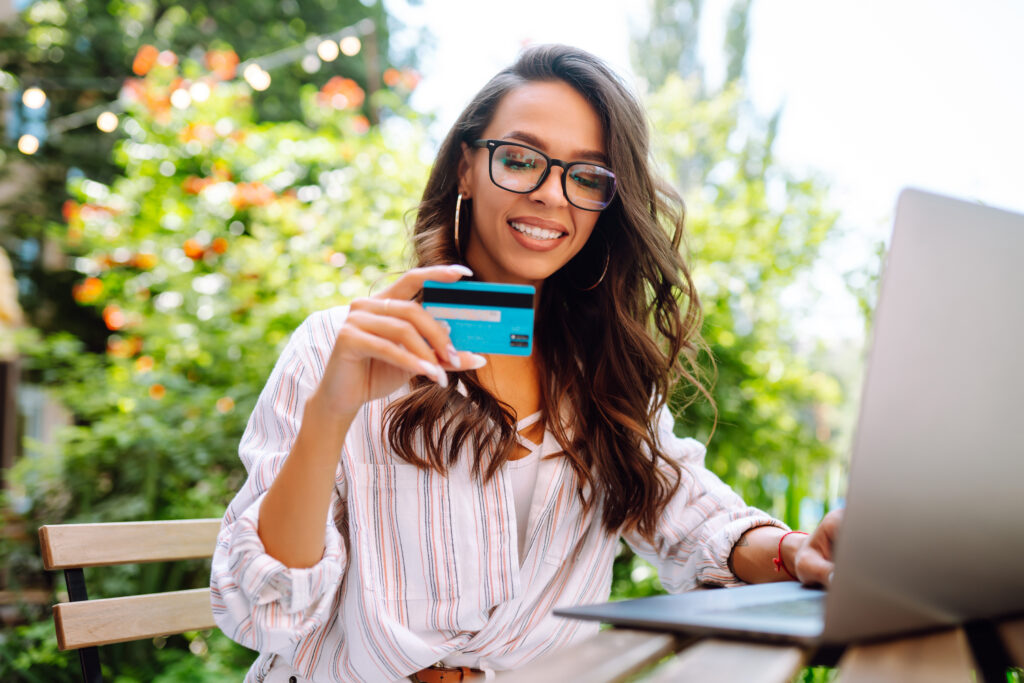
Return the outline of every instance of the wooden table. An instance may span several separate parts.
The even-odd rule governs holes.
[[[626,680],[646,683],[693,682],[708,683],[790,683],[804,666],[818,662],[837,666],[839,683],[976,683],[1007,682],[1006,669],[1011,666],[1024,667],[1024,617],[995,624],[983,624],[850,647],[844,651],[816,652],[793,646],[760,644],[711,638],[690,638],[672,634],[609,628],[591,639],[535,661],[521,669],[496,676],[503,683],[603,683]]]

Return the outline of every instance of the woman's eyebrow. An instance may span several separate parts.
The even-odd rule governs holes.
[[[602,152],[594,150],[577,150],[572,152],[568,160],[569,161],[583,160],[596,162],[607,166],[609,163],[607,156]],[[502,139],[515,139],[537,148],[543,151],[547,149],[543,142],[537,137],[527,132],[517,130],[513,130],[502,137]]]

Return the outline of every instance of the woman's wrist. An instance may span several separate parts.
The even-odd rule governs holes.
[[[788,578],[797,579],[796,570],[796,556],[799,551],[807,541],[808,537],[807,532],[796,530],[784,533],[780,538],[777,570],[785,574]]]
[[[359,409],[351,410],[339,410],[335,402],[322,392],[318,390],[307,400],[303,417],[303,425],[308,421],[316,422],[318,429],[328,434],[337,434],[344,435],[354,420]]]

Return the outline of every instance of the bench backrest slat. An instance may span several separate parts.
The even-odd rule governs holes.
[[[44,567],[49,570],[121,564],[166,561],[211,557],[221,522],[220,518],[206,519],[88,524],[44,525],[39,530]]]
[[[143,595],[62,603],[53,606],[59,649],[66,650],[135,640],[190,631],[215,628],[210,599],[210,588]]]

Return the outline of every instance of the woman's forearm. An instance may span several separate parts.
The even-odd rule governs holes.
[[[734,572],[739,579],[747,583],[760,583],[791,580],[796,576],[795,561],[796,553],[808,538],[803,534],[789,534],[782,542],[782,559],[786,568],[777,570],[773,560],[778,557],[779,542],[786,531],[775,526],[760,526],[748,530],[737,542],[733,549],[730,562]]]
[[[298,435],[286,460],[270,488],[260,508],[258,532],[268,554],[289,567],[311,567],[321,559],[324,549],[325,527],[340,454],[347,433],[352,421],[352,416],[340,416],[330,410],[315,394],[307,403]]]

